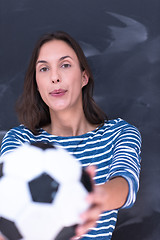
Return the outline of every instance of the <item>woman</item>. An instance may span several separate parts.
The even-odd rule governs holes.
[[[18,105],[18,115],[22,125],[10,130],[3,139],[1,151],[2,156],[25,142],[29,142],[44,141],[50,143],[56,143],[60,144],[72,154],[81,162],[82,166],[86,168],[94,180],[95,184],[93,193],[89,194],[87,201],[93,206],[81,215],[84,224],[77,227],[76,232],[76,237],[79,236],[86,240],[96,237],[97,240],[110,239],[116,224],[118,209],[123,208],[131,207],[135,201],[139,183],[140,161],[140,152],[141,138],[137,129],[133,126],[121,119],[117,119],[108,121],[106,115],[99,108],[94,101],[92,96],[93,90],[93,77],[82,50],[76,41],[70,36],[63,32],[56,32],[52,34],[44,35],[38,42],[34,49],[26,76],[24,86],[24,90]]]

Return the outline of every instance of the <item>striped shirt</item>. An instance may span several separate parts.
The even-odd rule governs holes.
[[[60,144],[65,149],[75,156],[81,163],[84,168],[90,165],[96,165],[96,175],[94,179],[96,185],[102,184],[114,177],[119,176],[123,177],[128,181],[129,187],[129,193],[126,202],[122,208],[126,208],[130,207],[134,204],[139,186],[140,162],[140,158],[141,136],[137,128],[129,124],[120,118],[118,119],[106,121],[104,125],[94,130],[83,135],[64,137],[52,135],[41,129],[39,131],[39,135],[35,135],[27,128],[23,125],[13,128],[6,134],[2,142],[1,149],[1,156],[12,150],[25,142],[30,142],[43,141],[43,142]],[[90,229],[88,233],[84,235],[83,240],[95,239],[96,240],[110,240],[116,224],[118,210],[114,210],[103,212],[97,222],[96,227]]]

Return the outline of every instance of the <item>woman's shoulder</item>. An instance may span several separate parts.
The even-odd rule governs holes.
[[[103,127],[101,127],[105,130],[118,130],[123,129],[129,126],[133,126],[124,120],[120,118],[116,118],[118,119],[113,119],[107,120],[105,121]]]
[[[5,136],[7,137],[8,136],[15,135],[19,136],[18,135],[28,134],[32,134],[32,132],[26,127],[22,124],[21,125],[11,128],[6,134]]]
[[[1,147],[1,155],[6,154],[6,153],[11,151],[13,149],[17,147],[25,141],[23,136],[24,126],[21,125],[10,129],[5,135],[2,140]]]
[[[24,142],[33,140],[34,142],[34,139],[37,139],[37,136],[33,134],[33,132],[27,128],[27,127],[22,124],[21,125],[11,128],[5,135],[2,141],[2,143],[5,141],[18,141],[22,143]]]
[[[34,134],[29,128],[22,124],[21,125],[11,128],[5,135],[3,140],[8,138],[22,141],[23,142],[27,141],[29,142],[40,141],[44,138],[49,138],[50,136],[50,134],[49,134],[41,128],[37,129],[37,134]]]
[[[14,127],[9,130],[5,135],[2,140],[1,147],[1,155],[2,155],[8,152],[13,150],[15,148],[26,142],[31,142],[40,141],[41,139],[41,134],[37,135],[39,136],[33,134],[27,127],[23,125],[19,125],[19,126]]]
[[[105,122],[102,128],[98,129],[105,134],[106,132],[107,134],[110,133],[112,134],[113,133],[131,132],[132,132],[140,136],[140,133],[136,126],[135,126],[120,118],[116,118],[118,119],[113,119],[105,121]]]
[[[104,125],[107,129],[107,127],[110,128],[122,128],[131,127],[136,128],[136,127],[128,122],[121,118],[117,118],[117,119],[106,120]]]

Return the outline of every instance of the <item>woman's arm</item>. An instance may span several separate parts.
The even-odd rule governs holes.
[[[101,206],[101,211],[108,211],[114,209],[118,209],[122,207],[125,203],[127,198],[129,189],[128,184],[128,182],[122,177],[116,177],[103,184],[104,185],[95,186],[95,189],[92,196],[87,197],[92,200],[89,201],[94,201]]]
[[[89,228],[94,227],[96,220],[98,220],[99,216],[103,211],[107,211],[122,208],[127,208],[132,206],[136,200],[136,196],[139,186],[140,163],[141,159],[140,160],[141,137],[139,131],[134,127],[130,125],[124,128],[115,140],[114,145],[113,151],[112,162],[109,173],[107,173],[107,178],[105,183],[101,185],[94,185],[94,191],[90,194],[89,194],[87,199],[91,205],[90,209],[81,215],[84,222],[85,223],[77,227],[77,235],[79,236],[87,232]],[[93,179],[95,174],[96,173],[96,169],[92,167],[88,167],[88,171]]]
[[[96,186],[95,184],[93,192],[88,195],[87,200],[91,206],[86,212],[81,215],[82,219],[84,222],[84,224],[80,225],[76,230],[77,237],[78,236],[85,234],[89,228],[94,227],[95,223],[98,219],[100,214],[104,211],[109,211],[109,210],[121,208],[125,203],[127,198],[129,189],[128,184],[128,182],[122,177],[115,177],[104,184]],[[93,177],[95,169],[93,167],[89,167],[87,170],[90,174]]]

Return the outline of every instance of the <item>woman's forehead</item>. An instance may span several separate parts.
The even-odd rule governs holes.
[[[47,56],[54,54],[54,56],[58,56],[62,55],[67,56],[75,56],[73,57],[77,56],[75,52],[70,45],[65,42],[66,41],[60,40],[54,40],[50,41],[42,45],[40,49],[38,58],[42,56],[44,56],[49,55]]]

